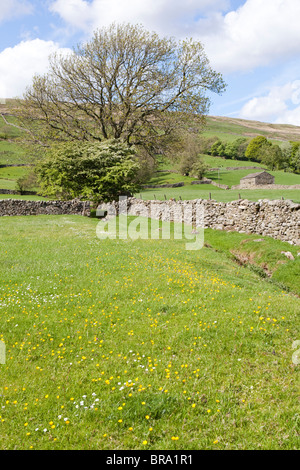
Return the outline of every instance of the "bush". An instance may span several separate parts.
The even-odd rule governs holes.
[[[34,171],[31,171],[30,173],[22,177],[20,177],[17,181],[17,188],[20,192],[21,194],[25,192],[26,191],[30,191],[34,189],[37,185],[37,176]]]
[[[71,142],[53,145],[47,154],[46,159],[37,165],[36,170],[41,187],[44,195],[60,197],[66,199],[79,197],[86,198],[96,202],[106,202],[118,199],[121,194],[128,194],[136,192],[139,188],[137,173],[140,168],[136,158],[135,149],[118,140],[108,140],[100,143],[88,142]]]
[[[218,140],[212,145],[211,150],[211,155],[216,156],[225,156],[225,144],[220,140]]]
[[[192,169],[193,176],[195,176],[199,179],[201,180],[206,172],[208,171],[209,167],[203,160],[199,159],[198,160],[193,166]]]
[[[180,173],[184,176],[189,176],[189,175],[192,171],[194,166],[197,162],[198,161],[198,157],[195,155],[189,155],[187,156],[183,154],[181,158],[180,169]]]

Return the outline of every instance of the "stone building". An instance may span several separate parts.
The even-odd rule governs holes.
[[[240,184],[240,189],[247,188],[254,188],[258,186],[263,185],[274,184],[274,176],[265,171],[261,171],[263,172],[260,172],[249,174],[242,178],[241,177]]]

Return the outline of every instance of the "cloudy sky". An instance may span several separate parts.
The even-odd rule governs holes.
[[[89,39],[93,30],[117,22],[141,23],[149,30],[158,32],[162,36],[174,36],[179,39],[189,37],[200,40],[214,69],[222,74],[228,86],[226,92],[221,96],[213,95],[210,115],[230,116],[267,122],[300,125],[300,0],[0,0],[0,99],[22,95],[35,73],[41,74],[47,71],[48,55],[58,50],[67,50]]]

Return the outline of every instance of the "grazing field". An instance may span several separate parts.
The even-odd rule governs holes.
[[[299,444],[298,371],[293,344],[299,338],[299,297],[281,285],[284,277],[291,291],[295,290],[298,260],[289,261],[280,252],[289,250],[297,257],[297,247],[267,238],[259,244],[254,242],[255,236],[205,231],[205,248],[188,252],[185,240],[163,240],[97,239],[96,231],[97,220],[75,216],[1,217],[0,338],[6,345],[6,362],[0,365],[0,449],[185,449],[296,449]],[[250,253],[255,249],[257,266],[243,267],[232,259],[232,247]],[[275,271],[280,267],[286,274],[276,279],[263,277],[259,265],[263,260]]]
[[[5,140],[0,141],[0,165],[15,164],[24,164],[31,163],[26,156],[21,144],[13,142],[8,142]]]
[[[25,151],[20,142],[18,142],[18,138],[22,136],[22,132],[17,128],[6,123],[1,115],[0,118],[0,165],[7,164],[16,164],[31,163],[25,155]],[[9,123],[15,124],[15,119],[11,116],[5,116],[5,120]],[[0,113],[6,110],[4,106],[0,104]]]
[[[179,173],[169,172],[170,170],[175,171],[177,167],[166,159],[162,159],[159,163],[159,171],[150,180],[148,184],[154,185],[171,184],[180,182],[184,182],[184,186],[177,188],[146,188],[137,193],[135,197],[141,197],[146,200],[157,198],[161,200],[165,198],[169,199],[173,197],[185,200],[194,199],[206,199],[210,197],[220,202],[226,202],[236,200],[240,198],[256,201],[260,199],[290,199],[296,202],[300,202],[300,193],[299,189],[266,189],[244,190],[224,190],[212,185],[191,185],[192,181],[196,179],[188,176],[184,176]],[[219,170],[209,171],[205,172],[205,177],[210,179],[215,182],[229,187],[240,184],[240,179],[247,175],[265,170],[264,166],[256,162],[232,160],[223,158],[206,155],[202,155],[204,162],[211,168],[219,168]],[[275,184],[288,186],[300,184],[300,175],[282,171],[274,171],[266,170],[275,177]],[[257,169],[245,169],[245,167],[257,166]],[[235,167],[239,169],[229,169]]]
[[[253,169],[252,172],[257,171],[262,171],[266,169],[264,165],[258,162],[247,161],[237,160],[226,159],[222,157],[215,156],[202,154],[201,157],[206,164],[211,168],[218,168],[222,169],[230,167],[241,167],[239,168],[248,167],[255,167],[258,169]]]
[[[14,195],[8,194],[0,194],[0,199],[12,199],[31,200],[37,200],[35,201],[44,200],[49,200],[49,198],[47,198],[37,195],[26,195],[12,194]],[[14,189],[12,188],[7,188],[10,189]]]
[[[25,167],[21,166],[23,167],[6,167],[0,168],[0,188],[3,189],[13,189],[13,190],[17,189],[17,180],[22,177],[26,175],[27,175],[30,170],[30,167]]]
[[[271,190],[267,189],[261,190],[262,189],[246,190],[222,190],[217,187],[209,185],[184,185],[186,186],[175,188],[156,188],[146,189],[142,192],[135,195],[138,199],[140,196],[145,200],[150,200],[155,199],[162,200],[166,197],[168,199],[172,198],[185,200],[200,199],[208,199],[211,194],[211,198],[219,202],[226,202],[238,200],[239,196],[243,199],[247,199],[253,201],[257,201],[261,199],[267,199],[272,200],[284,198],[285,199],[289,199],[300,204],[300,193],[299,189],[289,190]]]
[[[219,171],[209,171],[205,173],[206,177],[218,183],[230,186],[237,185],[240,183],[240,179],[249,174],[259,172],[259,169],[243,169],[243,168],[236,170],[227,170],[221,167]],[[176,173],[170,173],[162,171],[155,174],[155,176],[150,180],[149,184],[157,185],[174,183],[183,182],[187,185],[198,178],[187,177]],[[274,171],[266,170],[275,177],[274,183],[280,185],[293,185],[300,184],[300,175],[279,171]]]

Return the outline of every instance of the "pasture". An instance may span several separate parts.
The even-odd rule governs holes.
[[[294,357],[293,343],[299,339],[299,298],[295,294],[297,264],[284,258],[280,250],[290,250],[297,256],[297,247],[267,238],[259,247],[256,270],[238,265],[229,253],[232,247],[257,251],[256,237],[205,230],[205,246],[199,251],[186,251],[185,240],[149,240],[113,239],[99,240],[96,236],[97,219],[74,216],[26,216],[1,218],[0,337],[6,348],[6,362],[1,364],[0,407],[0,449],[128,449],[220,449],[296,449],[298,445],[299,413],[297,398],[299,373]],[[285,262],[287,290],[279,278],[267,279],[261,276],[259,257],[276,271],[280,260]]]
[[[155,199],[160,200],[168,199],[172,198],[185,200],[200,199],[208,199],[210,197],[218,202],[227,202],[237,200],[241,197],[241,199],[247,199],[251,201],[257,201],[261,199],[267,199],[272,200],[284,198],[285,199],[289,199],[297,203],[300,203],[300,193],[299,189],[289,190],[291,189],[277,190],[268,189],[230,190],[223,190],[211,185],[184,185],[186,186],[175,188],[147,188],[135,195],[138,199],[140,196],[145,200],[151,200]]]

